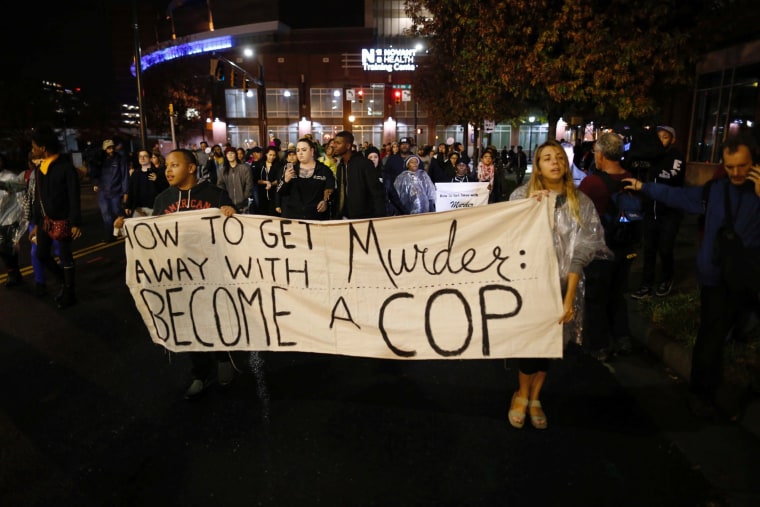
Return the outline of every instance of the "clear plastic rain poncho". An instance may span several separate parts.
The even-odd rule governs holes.
[[[7,250],[17,243],[26,231],[28,224],[28,217],[25,212],[26,192],[26,186],[24,180],[24,172],[17,174],[9,170],[2,170],[0,173],[0,226],[3,228],[0,248]]]
[[[575,295],[574,310],[575,318],[563,327],[563,339],[565,345],[572,341],[579,345],[582,343],[585,285],[583,268],[595,259],[613,260],[614,253],[606,246],[603,227],[593,203],[584,193],[577,192],[580,210],[581,225],[576,221],[568,204],[566,196],[551,192],[550,196],[556,199],[553,228],[554,236],[553,240],[557,257],[561,287],[564,294],[567,284],[568,273],[575,272],[579,274],[579,280]],[[528,183],[514,190],[510,196],[510,201],[528,197]]]
[[[398,194],[401,203],[409,214],[415,214],[435,211],[434,206],[436,198],[436,190],[435,185],[425,171],[421,168],[414,172],[407,170],[398,175],[394,181],[394,186]]]

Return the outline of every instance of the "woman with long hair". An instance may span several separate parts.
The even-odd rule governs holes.
[[[274,216],[278,215],[277,209],[279,205],[277,201],[277,189],[282,173],[282,162],[279,156],[279,151],[276,146],[271,145],[266,148],[264,154],[263,161],[254,175],[255,182],[254,183],[255,187],[258,191],[258,206],[257,213],[267,215]]]
[[[283,217],[296,219],[323,220],[329,219],[329,204],[330,197],[335,188],[335,178],[329,167],[315,159],[316,147],[312,141],[307,138],[298,139],[296,146],[297,162],[291,166],[286,167],[281,181],[277,189]]]
[[[230,147],[225,150],[225,161],[222,170],[217,179],[217,185],[226,191],[235,205],[237,213],[247,213],[249,205],[248,199],[253,188],[253,178],[250,166],[246,163],[240,161],[238,151]]]
[[[551,140],[538,147],[534,156],[535,167],[528,182],[513,191],[509,200],[523,199],[527,197],[539,199],[548,198],[554,200],[554,244],[559,267],[561,289],[563,296],[563,312],[558,318],[558,324],[563,325],[563,335],[565,344],[571,341],[580,342],[582,315],[583,287],[582,283],[583,268],[595,258],[611,257],[612,253],[607,247],[604,240],[604,231],[592,200],[575,188],[567,156],[561,145]],[[527,415],[535,429],[546,429],[548,423],[539,398],[547,373],[550,362],[549,358],[519,358],[518,363],[518,375],[519,389],[513,393],[508,414],[509,423],[516,428],[522,428]]]

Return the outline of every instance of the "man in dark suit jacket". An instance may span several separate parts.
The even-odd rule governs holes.
[[[334,137],[334,156],[338,158],[338,165],[336,179],[336,189],[333,193],[331,215],[333,219],[345,218],[350,219],[371,218],[385,216],[385,189],[372,162],[359,152],[351,151],[354,140],[353,134],[348,131],[341,131]]]

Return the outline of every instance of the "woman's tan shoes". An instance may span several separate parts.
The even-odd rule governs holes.
[[[547,429],[548,423],[545,413],[543,411],[541,403],[539,400],[534,400],[529,402],[529,414],[531,423],[535,429]]]
[[[519,429],[523,427],[525,422],[527,409],[529,402],[527,398],[519,397],[517,392],[515,392],[512,397],[510,408],[508,416],[509,421],[512,426]]]

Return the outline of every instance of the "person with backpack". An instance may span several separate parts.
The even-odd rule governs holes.
[[[586,282],[584,332],[584,346],[588,353],[602,361],[606,361],[611,353],[628,355],[632,347],[628,322],[627,304],[624,296],[631,266],[636,256],[641,227],[640,199],[631,199],[631,193],[623,191],[622,179],[633,177],[621,164],[624,151],[623,139],[615,133],[610,132],[601,135],[594,145],[595,170],[581,181],[578,189],[592,200],[601,219],[607,245],[614,253],[613,260],[595,260],[584,269]],[[639,210],[636,214],[637,201]]]
[[[641,286],[630,295],[635,299],[644,299],[654,295],[661,297],[667,296],[672,290],[674,274],[674,256],[675,242],[683,217],[683,212],[654,199],[646,199],[643,226],[643,261]],[[658,126],[656,130],[664,150],[660,158],[653,164],[652,181],[674,187],[683,187],[685,172],[684,157],[675,145],[676,137],[675,128],[668,126]],[[656,274],[656,263],[658,254],[661,262],[660,283],[655,286]]]
[[[750,331],[751,321],[760,315],[760,189],[760,155],[756,141],[747,130],[727,137],[722,149],[722,160],[726,175],[710,181],[703,186],[689,186],[677,188],[660,183],[645,183],[637,179],[625,178],[626,187],[688,213],[704,215],[704,232],[697,258],[697,276],[700,288],[700,323],[693,349],[689,385],[689,406],[696,417],[711,417],[716,413],[715,399],[723,378],[722,371],[724,347],[731,337],[737,339],[737,333]],[[740,407],[726,407],[729,420],[736,420],[742,411]],[[726,255],[716,245],[729,246],[736,257]]]

